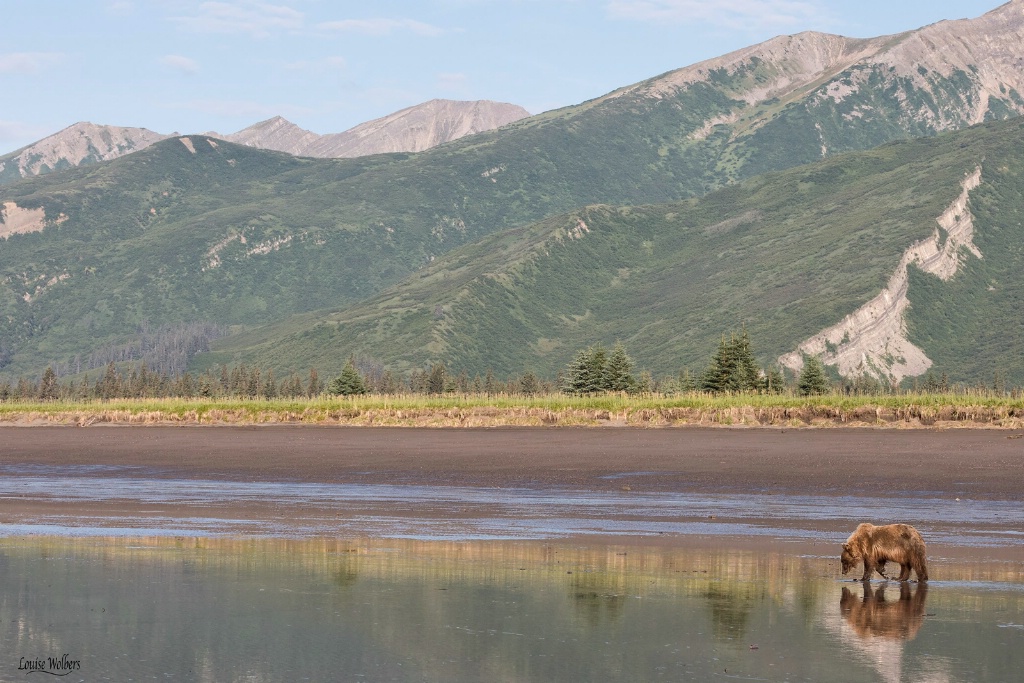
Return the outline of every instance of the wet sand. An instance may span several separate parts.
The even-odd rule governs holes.
[[[667,429],[541,428],[448,429],[277,426],[271,427],[58,427],[0,428],[0,466],[19,465],[140,467],[150,476],[180,478],[337,483],[392,483],[434,485],[664,491],[860,495],[932,495],[1015,501],[1024,500],[1024,440],[1019,433],[996,430],[899,430],[853,429],[805,430],[694,428]]]
[[[87,533],[272,536],[351,535],[428,538],[580,538],[595,534],[605,541],[679,545],[728,543],[759,546],[784,541],[793,551],[828,554],[858,521],[905,521],[927,527],[943,556],[987,556],[1013,562],[1024,561],[1018,538],[1024,519],[1024,440],[1002,430],[838,430],[562,428],[432,429],[276,426],[272,427],[62,427],[0,428],[0,527],[14,534]]]

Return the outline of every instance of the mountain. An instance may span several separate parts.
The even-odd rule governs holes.
[[[256,124],[230,135],[211,133],[207,135],[252,147],[280,151],[295,155],[329,158],[351,157],[390,152],[417,152],[469,135],[499,127],[528,116],[529,112],[517,105],[487,101],[456,101],[435,99],[359,125],[342,133],[321,135],[303,129],[279,116]],[[113,159],[142,149],[158,141],[171,137],[142,128],[128,128],[80,122],[30,145],[0,157],[0,186],[23,178]]]
[[[440,361],[471,374],[536,372],[553,377],[581,347],[623,340],[642,367],[673,376],[684,366],[699,375],[723,334],[748,330],[762,363],[780,363],[799,371],[803,353],[822,355],[846,377],[866,374],[891,383],[929,371],[946,372],[955,381],[991,381],[993,369],[1016,382],[1024,382],[1024,339],[1020,314],[1024,293],[1023,223],[1024,118],[839,156],[784,172],[767,174],[694,200],[642,207],[591,206],[480,240],[443,256],[402,283],[362,303],[333,312],[307,314],[214,343],[214,352],[198,357],[199,368],[239,358],[283,372],[315,367],[336,372],[351,354],[402,371]]]
[[[248,146],[285,152],[296,155],[323,158],[343,158],[394,152],[419,152],[470,135],[500,127],[529,116],[529,112],[517,105],[487,101],[458,101],[435,99],[425,103],[404,109],[387,116],[364,123],[342,133],[319,135],[302,129],[281,117],[275,117],[230,135],[216,137]]]
[[[313,156],[302,153],[323,136],[301,128],[295,124],[280,116],[276,116],[270,119],[260,122],[232,134],[224,135],[214,132],[207,133],[208,136],[255,148],[273,150],[300,156]]]
[[[861,41],[812,33],[777,38],[746,50],[644,81],[576,106],[546,113],[415,154],[386,154],[347,159],[293,157],[198,135],[169,139],[117,160],[23,180],[0,188],[6,237],[0,252],[0,373],[37,373],[49,362],[77,369],[108,358],[128,360],[155,330],[163,330],[191,353],[204,346],[180,332],[215,323],[252,329],[322,309],[338,310],[363,302],[460,248],[492,235],[591,205],[615,206],[681,202],[757,175],[888,142],[960,128],[981,119],[1007,119],[1019,115],[1024,67],[1015,56],[1024,24],[1024,0],[1016,0],[977,19],[941,23],[896,36]],[[922,238],[962,190],[958,174],[940,185],[945,195],[921,219],[882,254],[870,240],[862,248],[879,265],[865,272],[871,287],[822,290],[830,308],[764,342],[763,352],[782,355],[842,320],[885,287],[909,244]],[[671,354],[696,361],[708,340],[697,335],[690,346],[667,345],[661,357],[633,348],[654,369],[667,365]],[[653,284],[652,296],[683,302],[703,296],[670,279]],[[792,257],[813,258],[812,244],[791,233]],[[578,337],[564,339],[561,354],[591,333],[583,326]],[[483,316],[478,326],[498,331],[501,318]],[[428,327],[432,319],[408,312],[408,323]],[[425,350],[448,360],[449,347],[434,344]],[[242,360],[255,343],[251,337],[231,359]],[[538,334],[533,343],[543,351],[554,336]],[[501,305],[528,309],[536,302],[516,299]],[[712,319],[717,334],[731,307]],[[750,296],[739,279],[731,296]],[[718,223],[736,216],[720,205]],[[558,291],[536,290],[536,297],[559,297]],[[916,306],[909,307],[906,322],[913,329]],[[925,186],[905,189],[909,193],[928,193]],[[546,368],[561,362],[550,355]],[[974,172],[969,164],[955,173]]]
[[[98,125],[86,122],[80,122],[30,145],[0,157],[0,185],[26,177],[53,172],[59,170],[116,158],[146,147],[169,136],[156,133],[144,128],[132,128]]]

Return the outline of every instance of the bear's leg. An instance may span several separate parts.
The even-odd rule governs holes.
[[[913,564],[913,568],[917,576],[918,582],[928,582],[928,575],[924,558],[915,558]],[[909,567],[907,573],[909,579]]]
[[[884,572],[886,565],[887,560],[883,558],[876,563],[876,569],[879,575],[884,578],[889,579]]]
[[[901,571],[899,576],[898,581],[905,582],[909,580],[911,569],[911,564],[907,563],[908,564],[901,564]]]
[[[870,556],[866,555],[863,559],[864,571],[861,581],[869,581],[872,575],[876,570],[876,566],[874,560]]]

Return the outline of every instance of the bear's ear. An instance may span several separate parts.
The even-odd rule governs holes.
[[[845,550],[848,551],[850,550],[850,546],[849,543],[843,543],[842,547],[844,551]]]

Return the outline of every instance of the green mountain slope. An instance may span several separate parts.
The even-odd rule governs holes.
[[[879,293],[910,246],[936,231],[936,219],[960,194],[963,177],[981,165],[983,182],[971,197],[982,260],[961,253],[965,270],[946,283],[912,268],[910,338],[934,356],[936,373],[944,370],[957,380],[974,380],[996,368],[1016,381],[1024,381],[1024,358],[1021,354],[1021,271],[1024,199],[1018,175],[1024,164],[1024,123],[1017,120],[841,156],[786,172],[770,174],[682,203],[624,208],[593,206],[496,235],[450,253],[403,283],[362,304],[329,315],[310,315],[215,343],[215,352],[197,357],[198,367],[241,359],[288,371],[312,366],[336,372],[351,354],[402,370],[438,361],[471,373],[534,371],[553,376],[581,346],[623,340],[640,364],[660,374],[702,369],[724,331],[746,325],[765,364],[795,347],[799,341],[840,320]],[[982,348],[970,339],[990,340]]]
[[[347,160],[300,159],[194,136],[165,140],[112,162],[49,174],[0,187],[0,374],[37,373],[50,362],[65,371],[137,356],[147,330],[161,329],[190,350],[206,344],[180,331],[209,323],[248,327],[280,321],[291,314],[356,303],[394,284],[448,252],[486,236],[591,204],[647,204],[683,200],[767,170],[788,168],[843,149],[865,148],[891,140],[956,128],[989,117],[1012,117],[1024,109],[1024,68],[1012,55],[1024,37],[1024,0],[1016,1],[972,21],[946,22],[898,36],[863,41],[812,33],[783,37],[631,86],[590,102],[539,116],[414,155],[385,155]]]

